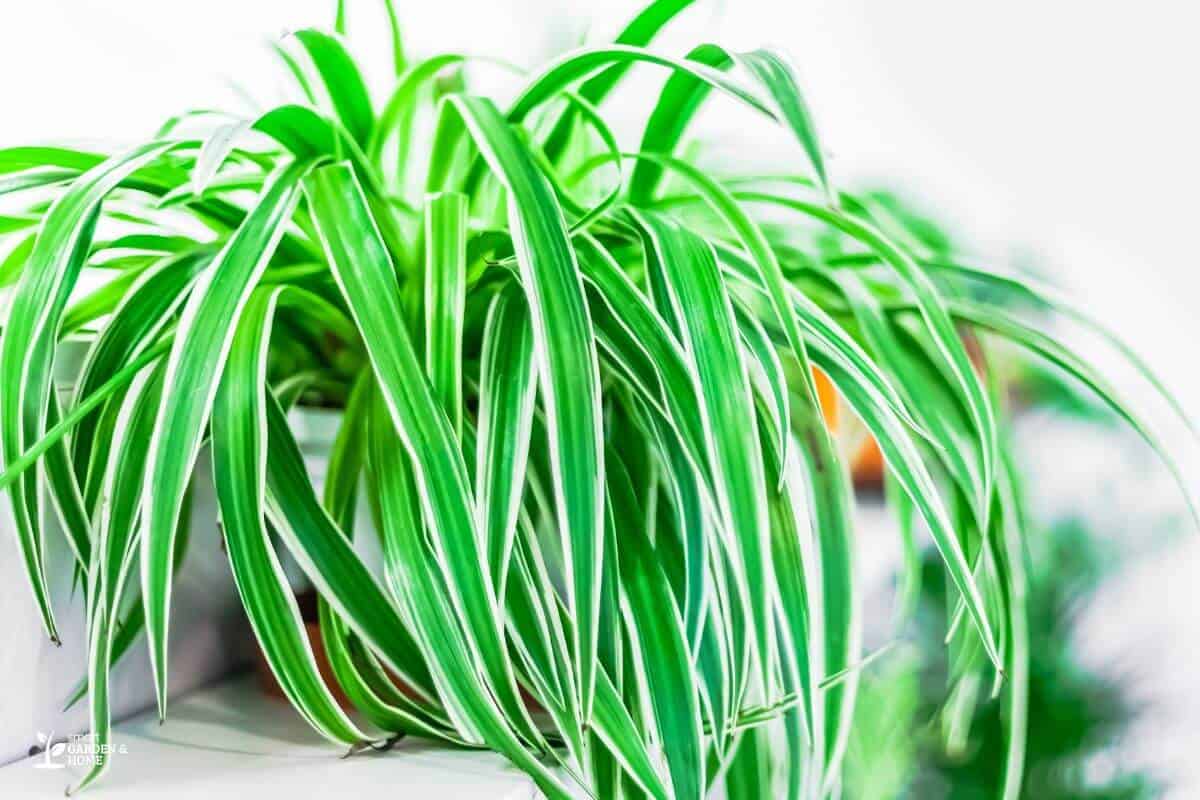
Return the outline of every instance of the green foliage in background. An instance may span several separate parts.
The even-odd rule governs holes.
[[[1117,748],[1137,713],[1118,681],[1082,664],[1074,649],[1076,618],[1118,560],[1097,540],[1094,533],[1075,520],[1067,520],[1041,532],[1031,548],[1031,562],[1036,565],[1028,583],[1027,611],[1030,627],[1028,726],[1024,779],[1019,797],[1041,800],[1136,800],[1157,796],[1161,789],[1148,774],[1108,770],[1104,762],[1117,766]],[[937,559],[929,555],[922,560],[923,583],[914,626],[919,644],[884,660],[864,674],[846,765],[846,795],[857,800],[904,797],[967,800],[991,797],[1006,768],[1002,758],[1005,724],[1003,705],[984,696],[965,712],[967,733],[956,742],[946,740],[945,718],[959,712],[946,698],[955,696],[945,649],[936,646],[944,636],[953,604]]]
[[[820,402],[816,366],[883,451],[912,569],[918,569],[912,530],[923,525],[936,546],[952,600],[951,674],[977,676],[972,692],[994,692],[1006,710],[993,791],[1015,798],[1023,771],[1029,674],[1025,534],[1008,451],[1003,390],[986,364],[991,339],[1008,340],[1090,388],[1161,451],[1151,432],[1087,361],[1011,311],[1013,299],[1092,324],[1039,285],[958,262],[943,241],[876,198],[843,192],[833,180],[793,67],[776,51],[733,52],[709,43],[676,57],[647,47],[689,0],[657,0],[609,43],[576,50],[529,74],[454,53],[415,58],[402,46],[391,7],[394,77],[389,95],[374,98],[342,35],[347,10],[339,4],[336,31],[300,30],[275,48],[297,99],[252,117],[198,110],[169,120],[152,140],[117,154],[43,145],[0,150],[0,192],[23,207],[0,221],[7,246],[0,277],[13,294],[0,345],[0,446],[22,557],[48,636],[57,637],[43,554],[49,512],[59,516],[87,595],[89,668],[85,686],[98,745],[110,738],[109,671],[145,632],[161,714],[165,717],[173,569],[185,546],[181,512],[200,449],[210,447],[222,526],[237,590],[267,660],[292,704],[322,737],[352,751],[406,734],[501,753],[555,800],[573,795],[690,800],[723,783],[732,798],[836,796],[859,687],[861,600],[854,583],[854,497],[841,446]],[[703,104],[741,107],[790,137],[789,159],[774,176],[719,176],[705,165],[690,123]],[[325,487],[316,494],[286,416],[297,401],[345,408]],[[319,594],[322,637],[339,684],[360,714],[347,714],[321,677],[279,560],[282,548],[302,567]],[[634,141],[617,141],[604,110],[632,70],[665,80]],[[86,341],[86,359],[71,391],[54,391],[54,360],[66,338]],[[475,69],[508,75],[514,91],[485,97],[471,89]],[[383,564],[378,573],[356,554],[354,536],[378,536]],[[375,525],[353,530],[360,488]],[[81,274],[108,278],[81,295]],[[109,766],[103,757],[77,789]]]

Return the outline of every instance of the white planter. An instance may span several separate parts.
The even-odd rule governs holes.
[[[88,707],[86,699],[65,713],[62,706],[86,668],[86,640],[81,592],[72,590],[72,557],[53,511],[46,503],[47,572],[62,645],[57,647],[45,636],[20,557],[8,498],[0,499],[0,619],[4,619],[4,647],[0,649],[0,765],[26,757],[40,733],[64,737],[88,729]],[[249,663],[253,644],[216,527],[216,505],[207,450],[201,454],[193,476],[192,533],[188,551],[174,582],[169,648],[169,690],[172,698],[210,683]],[[153,706],[154,691],[144,637],[140,638],[111,675],[111,700],[115,721]],[[315,482],[320,486],[340,414],[328,411],[299,411],[292,414],[292,423]],[[290,570],[298,587],[304,579],[296,570]]]
[[[113,672],[111,692],[115,720],[114,747],[120,748],[107,777],[86,793],[100,798],[249,796],[255,794],[307,796],[317,791],[373,796],[388,787],[402,787],[406,796],[523,800],[541,796],[528,778],[497,754],[433,747],[416,739],[386,754],[369,754],[345,761],[285,703],[262,694],[252,676],[219,680],[248,665],[254,646],[217,533],[215,500],[208,454],[203,452],[193,475],[192,540],[174,588],[170,642],[170,693],[173,699],[164,728],[158,726],[144,637]],[[0,655],[0,674],[8,679],[0,688],[0,750],[0,788],[0,797],[55,796],[87,771],[67,754],[29,756],[39,732],[60,743],[89,729],[86,700],[65,714],[60,706],[84,671],[85,656],[82,601],[70,591],[72,558],[54,517],[47,520],[48,567],[63,646],[55,647],[45,635],[21,565],[7,501],[0,503],[0,610],[9,631],[8,645]],[[316,487],[321,488],[341,415],[334,411],[298,410],[289,419]],[[369,565],[378,568],[379,556],[373,536],[359,535],[356,546]],[[306,578],[285,554],[283,564],[297,590],[308,584]],[[368,522],[360,504],[360,528]]]
[[[0,523],[0,610],[7,631],[6,645],[0,655],[0,674],[5,677],[0,693],[0,764],[27,756],[39,732],[64,736],[88,728],[88,705],[85,699],[65,713],[62,706],[86,668],[86,641],[82,593],[72,590],[72,557],[53,514],[46,515],[47,570],[62,646],[55,646],[45,634],[20,558],[9,504],[5,500]],[[175,696],[221,677],[248,659],[246,625],[216,529],[215,502],[207,454],[202,454],[193,483],[192,540],[174,585],[170,639],[169,691]],[[144,639],[140,639],[112,674],[111,697],[115,720],[153,705],[154,691]]]

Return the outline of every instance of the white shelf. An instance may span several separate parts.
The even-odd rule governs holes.
[[[152,710],[115,726],[114,744],[128,751],[115,756],[108,774],[79,796],[99,800],[107,798],[303,798],[321,796],[361,798],[388,797],[448,800],[526,800],[540,796],[529,779],[495,754],[448,749],[415,739],[403,741],[388,753],[365,753],[344,759],[338,749],[320,739],[286,703],[261,695],[251,678],[241,678],[187,695],[169,706],[167,722],[160,727]],[[41,754],[0,768],[0,798],[61,797],[65,788],[79,779],[85,768],[38,769],[33,765],[45,758]]]

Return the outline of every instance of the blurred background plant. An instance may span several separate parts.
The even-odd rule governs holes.
[[[1112,751],[1139,713],[1121,681],[1082,663],[1075,645],[1078,614],[1120,560],[1114,552],[1077,519],[1065,519],[1040,531],[1031,541],[1028,611],[1030,627],[1029,731],[1022,798],[1042,800],[1136,800],[1157,796],[1160,787],[1151,774],[1116,769]],[[899,648],[870,667],[864,678],[845,770],[846,796],[858,800],[905,797],[968,800],[993,797],[1004,770],[1003,708],[984,691],[964,708],[957,707],[946,649],[938,647],[951,620],[943,571],[931,555],[923,557],[919,602],[908,632],[920,644]],[[948,724],[961,719],[963,728]]]
[[[955,596],[936,554],[927,548],[920,556],[919,579],[897,576],[898,634],[902,643],[865,668],[844,773],[844,791],[850,800],[905,798],[972,800],[993,797],[1004,776],[1006,713],[979,670],[955,668],[955,649],[941,646],[951,630],[955,632]],[[1162,787],[1156,777],[1136,767],[1122,768],[1114,753],[1139,716],[1139,707],[1126,684],[1129,676],[1084,663],[1077,645],[1080,616],[1104,583],[1127,567],[1134,552],[1078,514],[1068,511],[1046,525],[1034,520],[1026,540],[1028,633],[1030,646],[1028,720],[1024,778],[1019,797],[1035,800],[1139,800],[1160,795]],[[1043,412],[1085,424],[1095,436],[1115,432],[1117,418],[1057,372],[1028,359],[995,358],[988,366],[1001,375],[1010,403],[1019,410]],[[913,237],[940,255],[955,252],[955,239],[902,195],[888,190],[866,193]],[[869,498],[878,478],[859,456],[859,482]],[[988,297],[986,288],[974,288],[977,298],[1003,303],[1006,297]]]

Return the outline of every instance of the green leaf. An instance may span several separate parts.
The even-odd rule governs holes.
[[[983,462],[982,466],[984,494],[979,500],[981,508],[989,508],[998,457],[998,437],[994,411],[954,326],[943,299],[931,279],[912,257],[866,221],[856,219],[844,213],[796,200],[770,195],[744,193],[747,200],[766,202],[788,208],[825,223],[857,240],[879,255],[897,274],[912,293],[927,331],[934,343],[938,367],[954,385],[966,404],[974,427],[982,443]]]
[[[211,261],[211,252],[203,251],[166,259],[144,272],[129,289],[100,334],[88,349],[71,400],[71,405],[78,405],[93,394],[99,386],[138,353],[146,348],[171,320],[186,297],[186,291],[199,273]],[[96,416],[81,420],[71,443],[71,458],[75,466],[77,478],[87,486],[92,459],[94,439],[99,421]]]
[[[1009,643],[1006,666],[1010,677],[1007,688],[1005,728],[1006,744],[1004,781],[1001,797],[1005,800],[1016,800],[1020,797],[1024,781],[1029,718],[1030,688],[1030,629],[1026,566],[1028,557],[1024,538],[1026,521],[1022,512],[1024,505],[1017,472],[1009,453],[1005,452],[1005,457],[999,490],[1002,506],[1005,511],[1001,523],[1003,545],[999,561],[1003,566],[1007,582],[1009,622]]]
[[[951,312],[959,319],[995,333],[1039,356],[1082,383],[1113,411],[1130,425],[1154,451],[1168,469],[1179,486],[1196,520],[1200,520],[1200,501],[1171,452],[1159,439],[1147,421],[1137,414],[1116,388],[1097,370],[1054,339],[1015,318],[1002,315],[983,305],[965,300],[957,300],[950,305]]]
[[[6,469],[11,469],[19,456],[45,434],[57,329],[66,303],[88,253],[101,202],[125,177],[164,154],[173,145],[155,142],[93,166],[92,159],[82,159],[90,167],[47,212],[29,260],[14,291],[0,343],[0,437]],[[29,472],[12,484],[9,491],[23,564],[48,635],[57,642],[55,619],[47,592],[43,558],[40,491],[36,472]],[[7,167],[20,156],[37,158],[45,154],[38,150],[20,151],[0,151],[0,167]]]
[[[418,697],[426,702],[433,697],[432,681],[417,644],[397,610],[354,550],[348,538],[336,525],[317,499],[302,456],[282,410],[272,396],[267,399],[268,446],[266,511],[273,528],[322,596],[353,632],[369,645]]]
[[[0,288],[10,286],[18,280],[35,244],[37,233],[31,233],[19,241],[8,253],[0,264]]]
[[[709,461],[713,468],[717,505],[725,530],[734,540],[727,545],[736,556],[737,588],[747,604],[758,667],[768,670],[773,636],[768,521],[762,458],[756,431],[748,422],[754,415],[748,372],[744,362],[732,306],[713,251],[705,241],[670,222],[650,214],[630,212],[646,233],[646,248],[653,256],[653,269],[661,269],[677,316],[680,320],[689,370],[696,385]],[[750,656],[744,652],[736,657],[743,660]]]
[[[595,700],[593,708],[593,722],[597,735],[603,740],[638,786],[656,800],[665,800],[670,796],[655,768],[638,733],[636,726],[623,701],[607,674],[600,672],[597,677]]]
[[[104,402],[131,382],[142,368],[166,354],[172,342],[171,338],[167,337],[135,358],[71,410],[18,458],[6,466],[4,473],[0,475],[0,489],[10,486],[41,458],[45,453],[59,442],[78,424]]]
[[[695,469],[705,478],[704,488],[709,488],[704,430],[701,421],[697,390],[684,353],[668,324],[606,251],[593,239],[584,235],[579,241],[580,264],[588,286],[591,312],[594,318],[600,345],[611,354],[615,366],[625,371],[633,384],[643,390],[647,402],[656,402],[663,407],[663,414],[671,423]]]
[[[425,366],[434,393],[448,416],[457,437],[462,436],[462,384],[463,334],[466,279],[467,197],[458,193],[444,193],[427,197],[425,217]]]
[[[239,595],[267,662],[286,696],[314,729],[328,740],[354,746],[367,738],[345,714],[321,677],[295,597],[272,545],[264,517],[265,511],[267,457],[266,362],[272,324],[280,293],[286,288],[260,289],[251,296],[240,317],[212,409],[214,481],[226,545]]]
[[[144,370],[126,396],[116,426],[111,456],[105,472],[105,505],[97,523],[97,540],[88,568],[88,654],[87,686],[90,690],[90,718],[95,749],[93,766],[72,790],[79,791],[100,777],[111,764],[107,747],[111,733],[111,710],[109,702],[109,677],[111,665],[120,654],[116,641],[119,604],[132,567],[138,532],[137,526],[142,486],[141,478],[147,453],[147,444],[158,402],[163,370],[161,365]]]
[[[365,148],[370,138],[374,122],[374,114],[366,85],[360,72],[352,57],[339,39],[314,29],[303,29],[294,34],[309,55],[321,78],[337,116],[354,141]]]
[[[423,652],[428,655],[439,694],[458,730],[470,741],[481,741],[506,756],[533,777],[541,790],[553,800],[566,800],[570,794],[518,739],[508,719],[485,686],[471,656],[471,646],[443,578],[422,536],[417,483],[396,435],[394,416],[382,394],[372,419],[370,460],[381,510],[385,555],[392,573],[392,585],[407,613],[415,622],[414,629]]]
[[[393,132],[402,137],[408,136],[407,125],[411,120],[420,91],[442,71],[452,66],[460,64],[465,60],[465,56],[454,54],[438,54],[411,66],[399,79],[390,97],[383,107],[365,151],[373,163],[379,163],[386,138]]]
[[[722,73],[704,64],[665,57],[641,48],[624,45],[608,45],[569,53],[550,64],[528,84],[508,112],[508,119],[516,124],[523,121],[537,106],[561,92],[574,81],[592,74],[601,69],[612,65],[641,62],[665,67],[671,70],[690,74],[740,100],[752,108],[770,116],[772,113],[768,105],[750,91],[730,80]]]
[[[608,520],[613,529],[620,569],[621,603],[625,625],[633,642],[655,723],[658,739],[662,744],[676,800],[698,800],[704,795],[704,784],[700,713],[693,675],[691,657],[684,634],[682,621],[672,600],[668,582],[645,530],[640,506],[620,457],[610,451],[606,460],[609,468],[609,486]]]
[[[603,561],[603,474],[599,368],[592,326],[575,257],[558,204],[547,179],[538,170],[525,147],[489,100],[451,95],[444,109],[454,108],[487,163],[508,191],[508,216],[521,279],[529,303],[542,396],[546,406],[559,528],[568,557],[568,604],[575,618],[574,664],[579,676],[583,716],[588,718],[594,684],[601,573]]]
[[[498,597],[502,602],[526,474],[537,386],[537,377],[533,356],[533,340],[528,308],[519,290],[514,287],[497,294],[490,306],[484,329],[480,372],[479,423],[476,451],[476,495],[478,525],[486,534],[486,556]]]
[[[394,272],[364,197],[348,165],[332,165],[318,169],[305,181],[305,190],[328,260],[356,323],[362,333],[380,391],[413,466],[439,565],[445,570],[454,607],[468,625],[467,645],[473,660],[489,676],[490,690],[496,693],[510,718],[522,723],[522,733],[532,740],[538,738],[518,696],[505,651],[495,592],[485,564],[481,538],[476,535],[468,478],[462,454],[450,423],[426,379],[404,327],[394,324],[403,318]]]
[[[963,276],[981,282],[991,289],[1003,292],[1007,297],[1032,299],[1037,303],[1076,321],[1100,336],[1107,344],[1115,349],[1154,389],[1188,427],[1194,436],[1200,439],[1200,430],[1174,394],[1168,389],[1165,383],[1133,349],[1119,338],[1106,326],[1049,286],[1040,283],[1030,276],[1014,276],[991,270],[984,270],[947,262],[926,261],[921,264],[937,272]]]
[[[613,41],[618,44],[632,46],[647,46],[661,29],[685,9],[693,4],[694,0],[654,0],[639,12],[622,30]],[[592,76],[581,84],[578,91],[579,97],[591,104],[597,105],[602,102],[628,72],[633,63],[628,61],[615,63]],[[570,113],[561,116],[547,138],[544,150],[552,162],[566,145],[572,129],[574,118]]]
[[[804,150],[813,168],[818,184],[824,191],[830,205],[836,205],[836,196],[828,176],[823,154],[810,109],[802,94],[794,68],[784,56],[771,50],[756,50],[738,56],[737,61],[750,72],[771,97],[776,109],[777,116],[791,129]]]
[[[979,505],[987,490],[982,477],[983,448],[973,432],[970,419],[961,401],[924,349],[906,330],[893,324],[886,316],[882,305],[854,272],[844,272],[835,276],[866,340],[880,363],[886,366],[905,396],[906,404],[939,447],[936,455],[970,501],[977,523],[982,529],[988,512]]]
[[[43,468],[47,485],[61,524],[79,566],[86,569],[89,559],[91,546],[90,539],[90,524],[78,481],[72,467],[66,442],[60,440],[47,449],[43,462]],[[47,422],[51,429],[62,421],[58,397],[52,392]]]
[[[266,188],[254,209],[199,278],[184,307],[167,364],[160,408],[151,443],[151,455],[147,469],[141,566],[148,639],[160,718],[166,709],[168,616],[172,583],[171,561],[175,532],[183,495],[197,456],[224,362],[230,349],[237,322],[258,278],[262,275],[299,197],[299,179],[310,169],[306,162],[296,162],[283,169]]]

